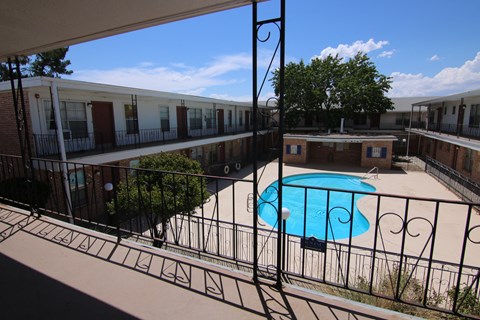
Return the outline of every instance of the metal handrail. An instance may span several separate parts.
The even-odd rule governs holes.
[[[378,167],[374,167],[366,173],[362,178],[363,179],[370,179],[372,176],[374,179],[378,179],[379,169]],[[367,175],[371,174],[371,176],[370,177]],[[375,173],[371,173],[373,172],[375,171]]]

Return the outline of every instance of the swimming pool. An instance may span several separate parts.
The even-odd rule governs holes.
[[[307,202],[306,219],[304,214],[305,194],[305,188],[284,186],[282,206],[290,209],[291,215],[286,224],[286,233],[300,236],[304,236],[304,221],[306,221],[305,237],[313,236],[319,239],[325,239],[327,213],[327,196],[329,202],[328,207],[330,211],[329,218],[328,239],[341,239],[348,238],[350,233],[350,214],[352,202],[352,192],[331,191],[329,198],[326,190],[322,190],[307,188]],[[362,181],[360,177],[340,174],[314,173],[289,176],[284,178],[284,184],[366,192],[372,192],[377,191],[374,187]],[[278,197],[277,190],[279,181],[275,181],[263,191],[259,200],[259,216],[269,225],[276,228]],[[353,215],[352,236],[357,236],[367,231],[370,226],[369,222],[357,208],[356,203],[365,194],[355,194]]]

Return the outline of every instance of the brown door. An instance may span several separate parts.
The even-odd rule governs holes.
[[[223,134],[224,132],[224,110],[222,109],[217,109],[217,120],[218,134]]]
[[[250,113],[249,111],[245,111],[245,130],[248,131],[250,130]]]
[[[221,142],[218,147],[218,162],[221,163],[225,163],[225,148],[226,146],[225,142]]]
[[[374,114],[370,116],[370,128],[379,128],[380,120],[380,114]]]
[[[177,106],[177,130],[178,138],[183,139],[187,138],[188,136],[187,114],[187,108],[183,106]]]
[[[111,147],[115,147],[115,132],[113,112],[113,103],[109,102],[92,101],[92,110],[93,126],[95,139],[95,143],[97,148]]]
[[[457,135],[462,135],[463,123],[464,115],[465,111],[465,107],[464,107],[463,103],[458,106],[458,110],[457,127]]]
[[[437,131],[441,131],[441,126],[443,115],[444,110],[443,107],[437,109],[437,122],[436,129]]]

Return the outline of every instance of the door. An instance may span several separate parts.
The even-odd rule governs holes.
[[[250,113],[249,111],[245,111],[245,130],[248,131],[250,130]]]
[[[224,110],[222,109],[217,109],[217,120],[218,134],[223,134],[224,132]]]
[[[444,111],[443,107],[437,109],[437,121],[436,130],[440,132],[441,130],[441,126],[443,118],[443,109]]]
[[[464,106],[463,103],[458,106],[458,110],[457,127],[457,135],[462,135],[463,127],[463,122],[465,110],[465,104]]]
[[[380,122],[380,114],[374,114],[370,116],[370,128],[379,128]]]
[[[108,102],[92,101],[92,114],[95,143],[96,148],[104,149],[105,148],[111,148],[115,146],[115,132],[113,112],[113,102]]]
[[[187,108],[183,106],[177,106],[177,130],[178,138],[181,139],[186,139],[188,136],[187,114]]]

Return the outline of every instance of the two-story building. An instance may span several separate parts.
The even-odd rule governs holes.
[[[226,164],[231,168],[238,167],[251,160],[252,130],[252,103],[237,102],[180,94],[53,78],[37,77],[22,80],[33,156],[38,157],[59,157],[63,152],[68,160],[94,164],[117,164],[128,166],[140,156],[165,152],[181,152],[193,159],[199,160],[207,172],[220,173],[228,171]],[[0,132],[4,138],[0,144],[0,152],[8,154],[20,154],[10,83],[0,83]],[[272,139],[267,138],[265,134],[271,134],[268,108],[261,108],[257,116],[259,129],[259,152],[269,149]],[[61,126],[62,134],[58,135],[56,128]],[[57,126],[56,115],[61,123]]]
[[[470,91],[432,99],[426,99],[413,103],[411,113],[423,112],[426,116],[425,122],[421,123],[412,122],[412,128],[410,132],[410,140],[419,139],[418,152],[421,156],[428,157],[463,175],[477,183],[480,183],[480,89]]]

